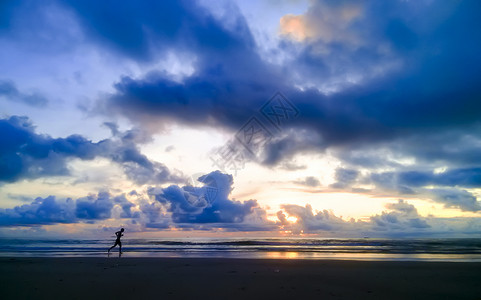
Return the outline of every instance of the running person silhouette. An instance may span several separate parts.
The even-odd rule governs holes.
[[[110,249],[111,250],[117,245],[119,245],[119,256],[121,253],[122,245],[120,239],[123,236],[124,228],[121,228],[121,230],[116,232],[115,233],[116,237],[117,237],[115,242],[113,246],[108,250],[108,253],[110,253]]]

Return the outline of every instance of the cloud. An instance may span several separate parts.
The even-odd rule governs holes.
[[[140,213],[138,211],[134,212],[132,212],[132,208],[136,206],[126,198],[125,194],[123,194],[119,196],[116,196],[113,200],[114,203],[120,205],[122,209],[122,213],[120,214],[120,218],[138,218],[140,217]],[[129,195],[134,195],[131,193],[129,193]]]
[[[315,177],[311,176],[308,176],[303,179],[295,181],[294,182],[294,183],[311,187],[317,187],[321,185],[320,181]]]
[[[315,131],[299,128],[293,129],[285,129],[280,133],[276,135],[270,140],[264,146],[261,150],[262,152],[260,155],[261,158],[260,162],[268,167],[279,165],[284,166],[293,166],[290,162],[296,154],[322,151],[323,145],[322,137]],[[297,169],[295,166],[293,169]]]
[[[227,198],[232,190],[233,180],[232,176],[215,171],[197,178],[199,182],[204,183],[202,187],[185,186],[181,187],[173,185],[166,188],[152,187],[147,191],[152,200],[148,200],[138,193],[130,192],[128,197],[124,194],[113,196],[106,192],[101,192],[96,195],[91,195],[74,200],[70,198],[59,200],[54,196],[34,199],[31,203],[9,209],[0,209],[0,226],[34,226],[76,223],[82,222],[91,224],[112,219],[130,219],[135,226],[144,230],[155,229],[160,230],[172,228],[187,230],[206,230],[221,229],[227,231],[269,231],[277,228],[274,222],[268,221],[266,211],[258,205],[257,200],[238,201]]]
[[[277,217],[279,221],[279,225],[283,226],[291,224],[290,223],[287,219],[286,215],[282,212],[284,211],[278,211],[276,214]]]
[[[248,227],[253,225],[244,223],[250,215],[255,214],[264,221],[257,224],[256,229],[260,225],[266,225],[265,211],[260,209],[256,200],[238,201],[227,198],[232,191],[233,179],[232,175],[223,174],[219,171],[215,171],[201,177],[197,180],[205,184],[201,187],[186,186],[180,187],[176,185],[172,185],[166,188],[150,188],[149,195],[166,207],[171,214],[173,223],[188,224],[211,224],[208,226],[232,229],[238,225],[226,225],[229,224],[239,224],[239,229]]]
[[[481,210],[481,206],[476,197],[471,193],[465,190],[460,189],[448,188],[436,188],[427,190],[427,192],[433,195],[433,200],[443,203],[447,207],[452,207],[461,209],[463,211],[477,211]]]
[[[300,18],[313,33],[301,43],[282,40],[277,49],[288,57],[279,66],[262,61],[246,20],[235,6],[229,6],[224,18],[195,3],[161,3],[146,1],[112,6],[91,1],[53,3],[59,10],[64,10],[84,35],[84,42],[96,49],[109,50],[115,55],[129,58],[141,64],[152,63],[165,59],[172,52],[193,61],[193,71],[181,79],[154,68],[150,73],[140,76],[124,75],[115,83],[113,92],[97,108],[107,115],[120,114],[139,124],[174,122],[196,126],[209,126],[236,131],[277,90],[284,92],[300,109],[300,116],[292,125],[298,132],[297,139],[285,137],[274,142],[285,150],[276,153],[274,146],[266,151],[265,165],[285,164],[281,157],[291,158],[305,149],[348,151],[367,145],[373,151],[380,144],[402,154],[409,151],[417,157],[429,159],[431,153],[448,154],[446,132],[457,128],[463,132],[479,120],[479,73],[481,40],[466,30],[480,24],[476,13],[479,4],[467,1],[458,3],[397,1],[384,3],[345,1],[312,1],[308,11]],[[442,136],[434,143],[418,147],[420,142],[436,135]],[[303,147],[294,147],[289,141],[303,141]],[[3,12],[17,18],[11,9],[7,9]],[[309,137],[314,134],[319,138],[309,143]],[[472,146],[471,156],[479,152]],[[394,141],[401,147],[388,143]]]
[[[309,204],[304,207],[297,205],[281,205],[282,211],[276,213],[283,230],[289,230],[294,233],[315,233],[326,232],[337,233],[341,232],[346,236],[380,235],[387,236],[394,236],[426,234],[431,231],[431,225],[428,224],[428,218],[421,217],[414,206],[401,199],[394,203],[389,203],[385,206],[389,211],[384,211],[379,215],[375,215],[370,217],[369,221],[363,221],[351,219],[346,221],[341,217],[336,216],[332,211],[324,210],[314,213],[312,208]],[[284,213],[297,219],[294,223],[289,223]]]
[[[140,205],[140,209],[142,213],[141,218],[144,218],[145,227],[148,228],[165,229],[169,228],[172,223],[170,217],[162,213],[162,205],[156,201],[151,203],[146,201],[142,201]]]
[[[75,203],[71,198],[64,201],[57,201],[54,196],[50,196],[44,199],[40,198],[35,199],[31,204],[26,204],[21,206],[17,206],[11,209],[0,209],[0,224],[3,226],[21,226],[38,225],[60,223],[72,223],[76,221],[75,210]]]
[[[384,212],[379,215],[371,216],[370,219],[374,226],[373,227],[374,230],[380,230],[405,231],[409,230],[418,229],[422,230],[425,228],[431,227],[427,222],[425,218],[420,217],[415,207],[401,199],[396,203],[388,203],[385,207],[392,211],[388,212]]]
[[[65,138],[53,138],[47,135],[35,133],[35,128],[27,117],[13,116],[7,119],[0,119],[0,132],[2,136],[0,154],[0,182],[15,182],[22,179],[33,179],[48,176],[65,176],[70,173],[67,167],[68,159],[77,158],[84,160],[91,160],[97,157],[106,157],[121,165],[129,178],[139,184],[150,182],[160,183],[165,182],[182,182],[183,178],[181,172],[172,172],[164,165],[158,162],[153,162],[140,152],[136,143],[147,141],[140,132],[133,130],[126,131],[111,139],[106,139],[95,143],[79,135],[72,135]]]
[[[477,4],[468,2],[457,4],[434,2],[415,3],[402,1],[386,3],[343,1],[312,1],[308,11],[301,16],[286,16],[304,26],[306,38],[300,43],[282,39],[277,50],[287,58],[278,66],[262,60],[247,22],[234,5],[229,6],[223,14],[215,14],[196,3],[159,3],[147,1],[136,3],[121,3],[113,7],[91,1],[54,3],[59,11],[64,10],[82,33],[84,44],[132,60],[141,65],[165,60],[172,53],[192,63],[192,71],[180,78],[153,67],[149,73],[137,76],[124,74],[115,84],[113,92],[96,108],[109,115],[118,114],[125,116],[135,123],[155,128],[154,124],[172,122],[195,126],[211,126],[236,132],[276,90],[282,90],[300,109],[300,117],[290,125],[266,147],[265,158],[259,162],[269,166],[288,165],[295,155],[307,151],[335,150],[334,154],[368,145],[369,151],[381,144],[401,155],[418,148],[419,141],[455,128],[463,130],[479,119],[476,101],[480,64],[476,49],[481,48],[479,39],[468,34],[467,25],[480,22],[475,14]],[[413,155],[429,158],[432,151],[446,152],[446,139],[440,139]],[[148,176],[133,169],[139,181],[145,181]],[[382,159],[375,156],[371,160],[374,164]],[[403,146],[398,150],[391,141]],[[473,154],[480,152],[471,146]],[[158,16],[165,16],[160,23]]]
[[[109,6],[109,22],[105,19],[104,8],[96,3],[88,1],[84,3],[71,2],[67,7],[74,13],[87,37],[98,47],[112,49],[119,55],[125,55],[140,63],[161,61],[173,53],[184,61],[193,61],[191,74],[180,80],[176,76],[155,69],[141,77],[124,76],[114,85],[115,91],[108,99],[96,108],[107,114],[117,113],[125,116],[137,123],[145,125],[179,120],[186,124],[212,126],[218,124],[237,127],[246,121],[257,107],[276,91],[283,81],[281,77],[262,62],[247,23],[236,7],[230,5],[224,17],[212,14],[205,8],[194,2],[161,3],[146,1],[135,3],[121,3],[113,7]],[[148,12],[144,9],[147,2],[150,8]]]
[[[336,170],[336,187],[345,188],[363,180],[399,194],[431,194],[434,200],[463,210],[478,211],[479,205],[474,195],[463,189],[479,187],[480,136],[481,39],[470,29],[480,27],[479,2],[403,1],[378,2],[332,1],[313,1],[305,15],[286,15],[281,21],[283,35],[276,50],[283,59],[275,64],[263,60],[246,20],[234,6],[229,6],[224,17],[215,15],[197,3],[144,1],[118,3],[114,5],[89,1],[49,1],[48,9],[36,4],[0,4],[0,33],[3,39],[19,39],[28,47],[52,53],[81,46],[119,60],[126,59],[138,67],[152,65],[151,71],[140,75],[123,74],[93,110],[104,115],[125,117],[136,125],[155,130],[158,124],[173,122],[189,126],[212,126],[218,129],[236,132],[278,89],[288,96],[300,111],[299,117],[288,124],[266,145],[259,163],[269,167],[299,168],[294,162],[297,154],[327,152],[340,159],[345,168]],[[11,117],[0,121],[0,182],[11,182],[48,176],[68,175],[68,160],[75,158],[86,160],[105,157],[121,165],[127,176],[136,183],[182,182],[182,175],[144,156],[137,147],[149,140],[150,135],[141,130],[120,131],[115,123],[106,123],[113,137],[95,143],[79,135],[57,138],[38,133],[27,118]],[[220,202],[209,203],[206,187],[182,187],[174,185],[166,189],[154,188],[152,194],[161,203],[168,205],[177,222],[186,222],[187,226],[210,224],[242,224],[257,213],[257,202],[229,200],[227,192]],[[312,209],[292,206],[289,210],[302,217],[305,230],[351,228],[329,212],[313,213]],[[415,228],[423,225],[419,218],[391,206],[391,211],[371,219],[380,228]],[[12,81],[1,81],[0,94],[9,99],[39,106],[43,101],[40,95],[20,92]],[[170,56],[189,62],[190,71],[180,76],[158,69],[156,64]],[[166,227],[160,207],[145,205],[152,227]],[[106,211],[98,200],[84,204],[84,216],[105,216]],[[372,175],[366,179],[354,174],[359,166]],[[233,184],[228,181],[221,186],[227,191]],[[447,167],[443,173],[431,171],[439,167]],[[130,215],[127,203],[122,214]],[[436,186],[430,192],[425,188],[430,185]]]
[[[207,50],[217,52],[233,50],[246,45],[237,40],[238,36],[229,34],[224,26],[218,26],[221,22],[217,20],[206,9],[195,2],[178,1],[174,2],[143,1],[139,2],[118,3],[114,6],[107,3],[100,4],[95,1],[86,0],[81,3],[74,1],[63,2],[61,6],[65,7],[74,13],[84,33],[96,43],[133,59],[143,61],[154,59],[158,53],[163,53],[173,47],[180,50],[186,50],[190,47],[202,47]],[[242,35],[248,28],[239,20],[239,13],[231,10],[230,23],[234,30]]]
[[[97,197],[91,196],[81,198],[76,201],[76,208],[75,213],[77,218],[91,220],[106,219],[110,217],[111,210],[113,206],[113,202],[112,202],[108,193],[99,193]]]
[[[458,208],[464,211],[479,211],[481,206],[473,194],[465,190],[465,188],[478,188],[480,184],[480,168],[464,168],[462,169],[450,169],[440,173],[424,171],[409,171],[393,172],[371,173],[368,180],[375,184],[378,189],[384,189],[392,191],[396,191],[401,194],[417,194],[432,198],[434,201],[442,203],[447,207]]]
[[[351,169],[337,168],[335,174],[335,178],[337,182],[331,185],[331,187],[337,188],[341,188],[341,189],[349,186],[353,183],[355,182],[359,175],[359,171]]]
[[[303,232],[308,233],[322,231],[339,231],[345,226],[346,222],[341,218],[334,215],[332,211],[324,210],[319,212],[315,214],[313,213],[311,205],[308,204],[304,207],[298,205],[286,204],[280,207],[290,216],[296,217],[297,219],[296,223],[293,226],[294,231],[298,233]],[[285,224],[285,219],[282,213],[278,214],[278,218],[280,215],[280,222]]]
[[[38,93],[34,93],[26,94],[19,91],[16,86],[12,81],[0,80],[0,97],[2,97],[9,101],[15,102],[16,101],[22,102],[28,105],[40,107],[44,107],[47,105],[48,101],[46,98]]]
[[[290,14],[283,16],[280,20],[280,33],[299,42],[306,40],[321,40],[325,43],[344,42],[358,44],[361,42],[361,38],[356,32],[356,25],[360,25],[356,21],[363,17],[363,7],[360,2],[350,1],[313,1],[311,6],[305,15],[294,15]]]
[[[481,187],[481,168],[464,168],[460,169],[452,169],[439,173],[420,171],[416,171],[400,172],[398,175],[398,181],[402,184],[413,187],[417,187],[430,185],[459,187],[474,188]]]
[[[300,111],[300,115],[266,146],[262,163],[269,166],[285,163],[299,153],[332,149],[334,154],[340,154],[366,146],[366,155],[380,146],[386,147],[397,156],[413,154],[427,159],[432,151],[447,151],[448,140],[441,138],[421,148],[417,147],[422,140],[457,128],[462,131],[479,121],[478,85],[481,62],[473,49],[481,49],[481,40],[467,34],[465,29],[470,21],[476,24],[480,21],[473,13],[475,4],[465,2],[455,6],[439,2],[415,6],[408,2],[375,5],[371,4],[357,10],[353,6],[360,5],[353,2],[328,3],[349,25],[341,30],[349,32],[359,27],[373,29],[373,35],[363,43],[353,49],[346,40],[328,42],[332,51],[327,54],[315,50],[316,44],[323,40],[306,42],[297,53],[287,45],[283,48],[295,58],[280,69],[261,60],[253,44],[251,35],[242,17],[233,12],[241,30],[233,31],[225,28],[223,24],[203,11],[189,19],[189,25],[198,24],[200,29],[192,29],[188,35],[194,40],[190,50],[195,52],[196,64],[194,73],[178,82],[166,75],[153,72],[141,78],[123,77],[116,83],[114,92],[104,104],[105,111],[119,113],[141,124],[170,121],[195,126],[219,126],[236,132],[279,86]],[[320,79],[335,80],[339,76],[352,77],[357,73],[368,74],[370,69],[381,74],[362,81],[355,80],[333,92],[325,93],[313,87],[295,88],[291,76],[310,81]],[[204,32],[222,32],[221,41],[229,41],[224,48],[207,39],[201,44]],[[401,62],[395,71],[384,71],[384,64],[397,59]],[[437,9],[448,11],[444,17],[428,13]],[[211,21],[209,29],[200,21],[204,17]],[[423,31],[417,25],[423,22],[430,23]],[[371,165],[383,159],[370,156]],[[325,71],[322,65],[330,61],[334,63]],[[461,49],[448,46],[454,44],[466,45]],[[178,45],[174,41],[167,39],[165,44]],[[315,2],[313,11],[320,9],[316,5],[325,5]],[[361,38],[371,32],[359,32]],[[383,45],[392,50],[383,52]],[[426,13],[416,13],[416,8]],[[361,21],[363,26],[353,25]]]
[[[300,41],[312,36],[312,34],[308,28],[304,19],[303,16],[297,16],[289,14],[282,17],[280,21],[280,30],[281,34],[285,35],[295,40]]]
[[[207,208],[214,206],[215,201],[211,204],[189,208],[181,207],[179,194],[171,195],[172,186],[165,189],[151,189],[152,202],[141,197],[133,202],[127,199],[125,194],[114,196],[104,192],[73,200],[69,198],[60,201],[53,196],[35,199],[31,203],[9,209],[0,209],[0,227],[36,226],[77,223],[81,222],[91,224],[112,220],[131,220],[131,224],[138,230],[200,230],[288,232],[295,234],[305,233],[352,237],[368,236],[375,237],[440,236],[456,234],[477,234],[481,225],[476,218],[439,218],[431,216],[425,217],[421,216],[413,205],[402,199],[385,205],[386,211],[372,216],[366,221],[351,219],[347,220],[335,215],[331,210],[314,211],[310,205],[303,206],[287,204],[281,206],[281,210],[277,212],[278,222],[267,221],[267,212],[251,200],[242,202],[221,198],[222,205],[218,205],[214,213]],[[230,176],[216,171],[204,176],[211,177],[205,185],[212,187],[215,179],[219,179],[220,195],[228,195]],[[183,193],[183,197],[198,196],[188,186],[176,191]],[[121,211],[120,215],[113,213],[116,209]],[[296,222],[290,221],[294,217]]]
[[[32,203],[5,209],[0,209],[0,226],[32,226],[86,222],[90,223],[108,219],[110,218],[112,209],[116,204],[120,204],[124,211],[130,213],[130,208],[134,205],[121,196],[112,198],[109,193],[102,192],[97,195],[92,195],[74,200],[70,198],[60,200],[53,196],[49,196],[45,198],[38,197]],[[122,217],[133,217],[126,215]]]

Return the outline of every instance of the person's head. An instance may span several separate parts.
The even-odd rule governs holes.
[[[124,228],[121,228],[121,232],[124,232]]]

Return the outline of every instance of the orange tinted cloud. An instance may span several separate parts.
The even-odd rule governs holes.
[[[309,37],[309,33],[306,24],[304,16],[300,15],[300,16],[290,14],[283,16],[280,20],[280,34],[288,36],[291,38],[298,41],[302,41]]]
[[[341,42],[346,42],[352,44],[358,44],[361,39],[357,36],[355,26],[352,24],[363,15],[363,7],[356,3],[349,3],[339,6],[330,6],[320,2],[312,5],[308,11],[302,15],[297,15],[287,14],[280,19],[280,34],[299,42],[305,41],[307,39],[318,39],[328,43],[336,41]]]

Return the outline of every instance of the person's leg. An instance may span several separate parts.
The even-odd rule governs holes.
[[[107,251],[110,252],[117,244],[117,242],[113,243],[115,244]]]
[[[122,253],[122,246],[121,242],[117,243],[119,244],[119,253]]]

